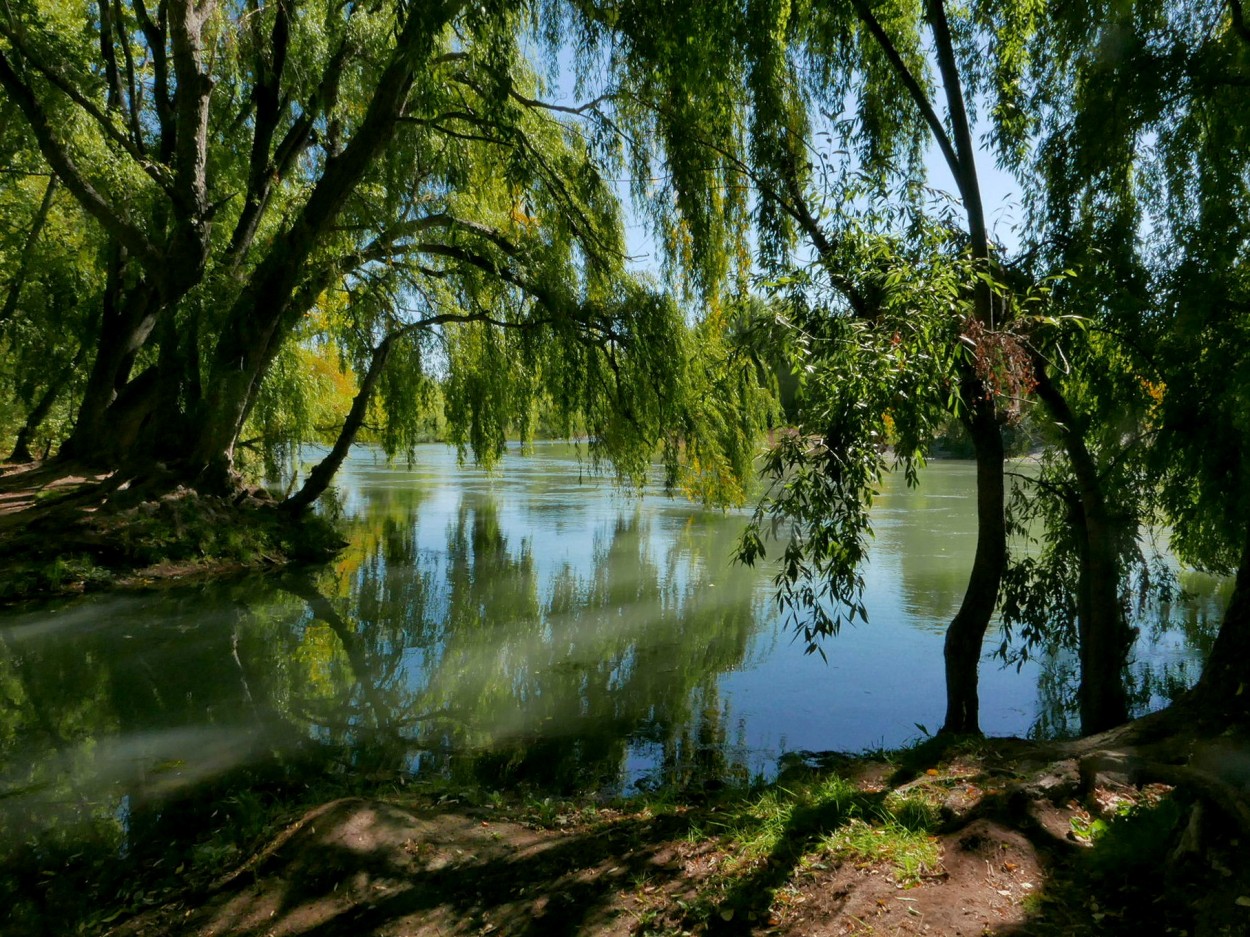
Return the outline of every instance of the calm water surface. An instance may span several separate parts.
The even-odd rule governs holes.
[[[351,545],[329,568],[139,596],[107,595],[1,613],[0,635],[0,842],[9,846],[84,826],[121,830],[121,848],[161,822],[161,804],[200,798],[202,809],[263,783],[266,770],[349,773],[378,778],[431,774],[491,786],[620,791],[654,784],[769,775],[784,752],[896,746],[939,726],[943,710],[941,635],[960,598],[974,545],[972,465],[942,462],[928,468],[917,491],[892,483],[879,499],[866,602],[871,619],[826,644],[827,663],[794,643],[775,612],[769,570],[736,567],[729,556],[746,514],[713,512],[660,494],[632,497],[586,475],[572,447],[541,444],[532,456],[510,455],[494,476],[463,465],[443,446],[422,447],[413,467],[389,465],[369,450],[358,451],[342,472],[340,496]],[[1222,601],[1212,583],[1189,578],[1200,595],[1150,618],[1136,653],[1135,692],[1141,707],[1161,705],[1167,686],[1193,680]],[[991,735],[1063,730],[1071,669],[1062,657],[1005,669],[988,657],[982,668],[982,727]]]

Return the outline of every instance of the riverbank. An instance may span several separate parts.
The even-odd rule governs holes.
[[[74,466],[33,464],[4,466],[0,473],[0,604],[108,589],[142,589],[167,584],[179,584],[255,570],[329,559],[345,544],[329,522],[312,514],[294,517],[277,510],[277,505],[263,488],[243,489],[231,497],[206,496],[178,484],[131,486],[111,475],[75,470]]]
[[[776,783],[755,790],[690,792],[630,801],[524,799],[479,791],[405,792],[330,800],[271,830],[246,857],[212,881],[187,888],[106,931],[111,935],[384,935],[521,934],[670,935],[693,934],[948,935],[1241,934],[1250,926],[1250,870],[1240,856],[1239,828],[1185,789],[1157,782],[1141,784],[1138,769],[1166,749],[1201,759],[1229,741],[1172,738],[1142,746],[1141,732],[1132,727],[1082,742],[1040,744],[1010,739],[929,742],[913,749],[856,758],[825,756],[792,763]]]

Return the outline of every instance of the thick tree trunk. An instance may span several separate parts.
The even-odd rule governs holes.
[[[1233,591],[1216,640],[1199,682],[1189,694],[1188,702],[1193,704],[1201,717],[1221,726],[1250,723],[1250,526],[1246,533]]]
[[[370,362],[343,426],[331,451],[311,472],[301,489],[282,503],[282,509],[297,514],[307,509],[322,495],[341,466],[363,425],[373,393],[393,346],[394,336],[389,336],[374,349]]]
[[[147,340],[157,320],[159,304],[153,289],[142,282],[129,291],[122,286],[128,256],[120,246],[113,244],[109,258],[107,280],[101,313],[96,355],[89,374],[73,431],[61,448],[60,456],[103,467],[115,466],[126,449],[117,434],[118,420],[113,408],[129,382],[135,359]]]
[[[978,669],[985,635],[996,606],[1007,555],[1005,517],[1004,448],[994,403],[982,393],[969,401],[970,410],[964,422],[974,445],[977,470],[977,546],[969,581],[960,607],[947,629],[944,648],[947,701],[946,716],[942,731],[946,733],[979,733]],[[965,380],[964,394],[966,399],[976,392],[970,385],[981,386],[979,381]]]

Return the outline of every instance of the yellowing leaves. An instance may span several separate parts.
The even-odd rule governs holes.
[[[509,213],[510,219],[518,226],[524,228],[536,228],[539,224],[538,218],[528,212],[528,206],[524,206],[519,203],[515,203]]]

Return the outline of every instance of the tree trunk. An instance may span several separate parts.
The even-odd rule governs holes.
[[[942,733],[980,733],[979,722],[978,670],[985,635],[996,605],[1007,556],[1005,519],[1004,448],[994,402],[981,394],[972,398],[981,382],[969,379],[964,381],[964,397],[969,400],[970,411],[964,421],[974,446],[977,471],[977,544],[972,570],[960,608],[948,627],[944,644],[947,708]]]
[[[233,305],[214,353],[199,437],[189,456],[199,474],[209,485],[230,475],[235,444],[265,373],[302,311],[291,297],[306,275],[307,261],[337,219],[348,198],[393,138],[419,67],[428,60],[438,33],[460,11],[461,0],[412,6],[392,56],[354,136],[342,151],[327,159],[323,173],[298,216],[256,268],[251,281]]]
[[[1089,736],[1128,721],[1128,705],[1124,685],[1124,670],[1133,638],[1118,597],[1122,573],[1117,542],[1118,529],[1109,509],[1098,468],[1084,438],[1081,423],[1050,378],[1043,357],[1035,351],[1031,355],[1037,384],[1035,390],[1059,433],[1077,484],[1077,498],[1071,512],[1073,532],[1077,538],[1080,564],[1077,591],[1078,639],[1081,679],[1078,695],[1082,733]]]
[[[977,465],[977,546],[969,581],[961,606],[948,628],[944,649],[947,687],[947,710],[943,732],[978,733],[978,668],[984,636],[995,608],[1006,563],[1004,449],[994,400],[970,363],[963,366],[960,382],[962,420],[972,439]],[[946,106],[946,121],[939,115],[922,82],[915,76],[867,0],[853,0],[853,7],[919,109],[957,184],[966,216],[970,255],[982,273],[991,269],[990,244],[976,166],[976,152],[944,0],[926,0],[924,16],[930,28]],[[973,316],[985,329],[994,330],[994,295],[988,282],[979,278],[973,284]]]
[[[1233,591],[1216,640],[1199,682],[1190,693],[1187,700],[1201,717],[1221,726],[1244,725],[1250,720],[1250,605],[1250,527],[1247,528]]]
[[[24,463],[34,461],[29,448],[35,434],[49,414],[55,402],[68,385],[85,354],[86,345],[81,344],[73,359],[54,378],[31,410],[18,433],[13,451],[7,461],[11,463]]]
[[[3,305],[0,309],[0,324],[13,317],[17,310],[21,292],[25,284],[38,240],[47,222],[53,202],[58,180],[54,174],[48,181],[43,198],[29,229],[19,260],[17,268],[11,281]]]
[[[1089,735],[1110,729],[1127,721],[1129,716],[1124,683],[1124,671],[1133,637],[1119,599],[1120,567],[1114,534],[1100,489],[1089,492],[1082,487],[1081,516],[1075,527],[1081,542],[1077,604],[1079,653],[1081,668],[1081,678],[1078,695],[1082,734]]]
[[[363,424],[375,387],[389,357],[396,336],[388,337],[374,349],[370,362],[343,426],[332,449],[326,456],[311,472],[300,490],[283,502],[281,508],[296,515],[307,509],[326,489],[345,459]]]
[[[100,331],[96,356],[91,368],[73,431],[62,447],[59,456],[106,467],[114,467],[125,451],[118,441],[115,415],[111,411],[120,394],[127,386],[135,359],[156,324],[159,306],[153,290],[140,283],[135,289],[127,291],[122,286],[123,270],[127,263],[125,251],[114,244],[109,262],[108,278],[100,319]]]

